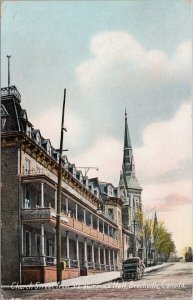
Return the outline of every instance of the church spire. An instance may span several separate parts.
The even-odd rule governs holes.
[[[126,107],[125,110],[125,129],[124,144],[124,149],[127,148],[132,148],[131,143],[129,132],[127,120],[127,116]]]
[[[133,156],[133,152],[131,144],[131,140],[130,138],[128,126],[127,119],[127,113],[125,108],[125,125],[124,142],[124,146],[123,163],[123,167],[122,167],[124,175],[127,176],[131,176],[131,173],[134,177],[135,173],[135,169]]]

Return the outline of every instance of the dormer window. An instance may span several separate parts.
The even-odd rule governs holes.
[[[26,133],[30,138],[31,136],[31,125],[30,127],[27,123],[26,126]]]
[[[4,131],[7,117],[9,115],[7,111],[8,110],[6,110],[4,105],[1,105],[1,130]]]
[[[41,138],[39,132],[37,132],[36,135],[36,141],[38,145],[41,145]]]
[[[47,151],[48,155],[52,156],[51,155],[51,145],[48,141],[47,146]]]
[[[113,190],[111,186],[108,186],[108,195],[111,196],[112,196]]]

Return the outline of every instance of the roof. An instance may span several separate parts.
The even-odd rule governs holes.
[[[138,189],[142,190],[142,188],[137,178],[132,176],[126,176],[126,179],[127,187],[133,189]]]

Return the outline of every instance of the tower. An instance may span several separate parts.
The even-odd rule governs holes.
[[[141,200],[141,196],[142,188],[136,176],[135,169],[135,164],[134,160],[133,149],[131,143],[127,119],[127,113],[125,109],[125,127],[124,138],[123,159],[122,170],[120,176],[119,188],[120,192],[121,199],[123,200],[122,217],[123,227],[130,232],[130,236],[131,244],[128,250],[128,257],[130,254],[134,255],[138,255],[138,251],[141,246],[141,225],[137,222],[136,217],[138,211],[142,209]]]

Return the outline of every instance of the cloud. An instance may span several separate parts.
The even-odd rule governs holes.
[[[172,211],[177,208],[177,207],[191,204],[192,202],[191,198],[187,196],[180,194],[180,190],[178,193],[174,193],[170,194],[167,196],[161,201],[153,202],[146,206],[150,209],[154,209],[158,212],[165,211]]]
[[[135,157],[140,175],[141,177],[145,177],[147,179],[159,177],[169,172],[179,170],[180,168],[183,169],[183,164],[188,161],[191,166],[192,150],[191,110],[191,106],[190,102],[185,102],[179,109],[175,115],[172,119],[160,122],[156,122],[149,125],[143,132],[143,143],[142,147],[135,149]]]
[[[100,181],[105,181],[110,182],[117,186],[119,181],[119,176],[121,168],[122,158],[122,148],[119,142],[115,139],[111,137],[103,137],[99,138],[93,146],[83,153],[75,156],[70,157],[70,161],[75,162],[76,166],[87,167],[96,167],[100,169],[98,171],[90,169],[88,173],[89,178],[98,177]]]
[[[121,141],[123,132],[124,114],[125,106],[128,111],[128,118],[129,126],[134,134],[132,134],[132,141],[137,144],[141,144],[141,133],[150,123],[172,117],[174,113],[179,107],[183,103],[183,99],[189,98],[191,94],[191,88],[190,84],[191,76],[191,41],[185,41],[176,48],[173,49],[173,53],[169,55],[160,49],[145,49],[143,45],[133,36],[127,32],[115,31],[108,31],[104,32],[100,32],[91,38],[89,47],[90,51],[90,56],[79,64],[75,69],[75,73],[77,85],[77,92],[81,100],[82,105],[79,108],[75,103],[74,108],[86,121],[89,127],[89,132],[97,141],[101,132],[105,136],[113,136]]]
[[[62,116],[62,112],[60,107],[53,107],[46,110],[46,109],[42,112],[37,115],[30,120],[36,129],[40,129],[40,131],[42,135],[45,139],[50,139],[51,143],[55,148],[59,148],[60,142],[61,122]],[[71,113],[65,114],[64,121],[64,127],[67,128],[67,133],[64,133],[64,149],[66,149],[66,145],[70,145],[72,147],[76,145],[77,141],[81,135],[83,131],[84,126],[82,121],[80,117],[74,113],[70,112]]]

